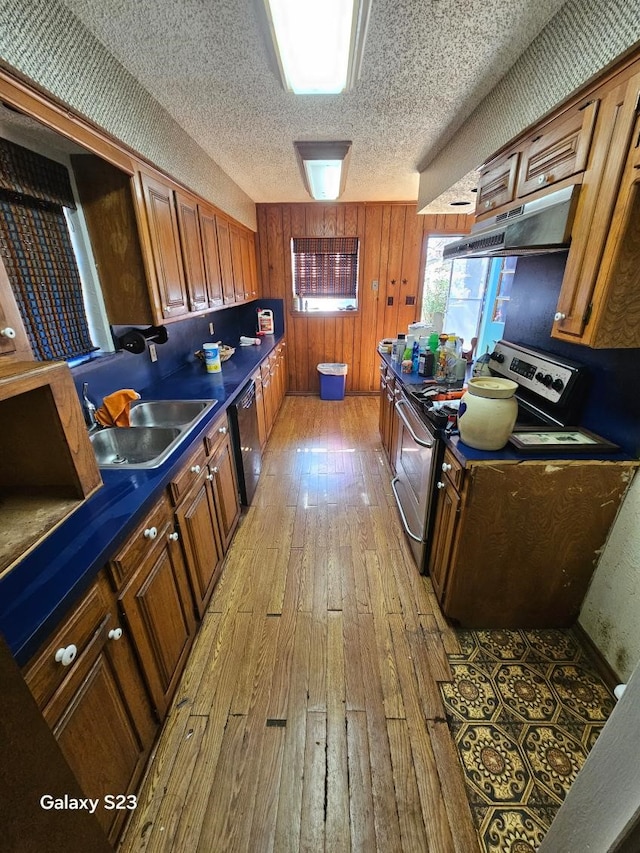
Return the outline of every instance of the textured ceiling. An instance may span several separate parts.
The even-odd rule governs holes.
[[[336,96],[296,96],[282,90],[265,27],[261,0],[64,0],[65,4],[186,131],[255,202],[308,201],[299,173],[293,147],[294,139],[351,139],[353,144],[343,201],[417,200],[419,168],[425,166],[561,7],[564,0],[407,0],[373,0],[361,77],[352,92]],[[425,212],[450,212],[463,209],[447,206],[456,197],[469,199],[473,179],[467,176],[453,192],[436,200]]]

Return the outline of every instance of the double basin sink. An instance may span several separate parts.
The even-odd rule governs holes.
[[[90,438],[99,468],[155,468],[161,465],[186,437],[187,433],[211,411],[217,400],[177,400],[141,401],[131,403],[129,414],[130,427],[110,427],[91,433]]]

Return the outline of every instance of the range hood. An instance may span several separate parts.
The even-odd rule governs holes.
[[[546,196],[524,204],[505,213],[499,214],[474,226],[469,234],[447,245],[442,253],[445,259],[533,255],[567,250],[570,243],[572,226],[580,187],[575,185],[552,193]]]

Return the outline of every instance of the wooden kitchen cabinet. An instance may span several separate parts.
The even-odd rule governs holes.
[[[111,842],[115,842],[128,811],[104,809],[104,797],[108,794],[128,794],[135,791],[153,742],[158,725],[152,714],[150,702],[143,683],[126,625],[119,619],[114,599],[105,576],[101,574],[74,610],[23,670],[24,678],[59,745],[85,796],[101,800],[95,815]]]
[[[379,426],[381,441],[391,468],[395,471],[395,456],[396,444],[395,439],[398,431],[397,426],[397,417],[395,409],[395,402],[401,391],[401,387],[390,368],[383,364],[380,369],[380,407]]]
[[[33,360],[33,354],[11,287],[4,264],[0,255],[0,358],[7,361],[19,360],[24,361]]]
[[[234,304],[236,295],[234,280],[234,271],[232,257],[231,231],[229,222],[218,216],[216,218],[216,225],[223,294],[223,300],[225,305]]]
[[[223,554],[227,551],[231,543],[240,515],[240,500],[230,435],[225,417],[216,421],[211,429],[205,436],[205,446],[208,456],[209,481],[212,487],[217,521],[221,539]]]
[[[520,155],[520,151],[513,151],[492,161],[480,170],[476,199],[476,216],[492,211],[497,208],[512,201],[515,196],[515,191]]]
[[[205,205],[198,204],[198,213],[201,238],[209,304],[210,308],[220,308],[224,305],[223,290],[215,212]]]
[[[262,382],[262,378],[260,370],[256,370],[252,376],[256,391],[256,405],[258,425],[258,432],[261,450],[263,450],[266,444],[267,438],[265,418],[264,398]]]
[[[205,257],[199,219],[197,199],[182,192],[175,191],[175,199],[186,287],[189,307],[190,311],[200,311],[210,307],[205,266]]]
[[[599,555],[637,464],[633,462],[567,461],[476,462],[442,472],[436,498],[436,515],[428,567],[443,613],[459,625],[472,628],[514,628],[569,627],[577,617]],[[445,451],[444,465],[457,462],[452,452]]]
[[[195,633],[195,616],[186,571],[169,501],[164,495],[109,564],[111,575],[116,587],[120,609],[128,626],[158,718],[163,719],[185,664]]]

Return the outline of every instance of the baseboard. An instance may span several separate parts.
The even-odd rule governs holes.
[[[577,621],[572,627],[577,638],[589,657],[592,664],[604,682],[612,691],[622,680],[609,663],[585,630]]]

